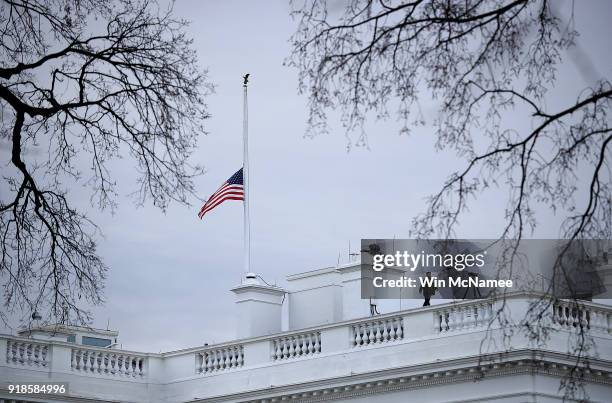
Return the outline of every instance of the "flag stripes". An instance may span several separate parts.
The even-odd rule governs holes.
[[[221,186],[216,192],[212,194],[199,211],[198,216],[201,220],[206,213],[227,200],[244,200],[243,172],[242,168],[225,182]]]

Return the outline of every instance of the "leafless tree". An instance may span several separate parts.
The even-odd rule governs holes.
[[[171,200],[186,204],[193,191],[192,177],[202,170],[188,162],[207,114],[204,98],[212,89],[203,70],[199,68],[192,42],[185,33],[186,22],[175,18],[171,9],[163,9],[153,0],[5,0],[0,3],[1,58],[0,79],[1,137],[10,144],[10,159],[1,172],[4,180],[0,202],[0,232],[2,236],[0,270],[4,294],[2,318],[18,309],[26,312],[39,311],[47,320],[86,321],[90,319],[86,307],[102,302],[106,267],[96,250],[97,226],[70,201],[70,188],[87,184],[93,205],[102,209],[115,207],[117,182],[110,166],[113,160],[128,156],[134,161],[139,177],[134,199],[140,204],[148,200],[164,210]],[[46,151],[36,154],[27,152],[38,146]]]
[[[499,229],[499,239],[520,240],[530,235],[538,223],[537,208],[550,209],[565,217],[558,236],[572,240],[593,238],[610,240],[612,233],[612,188],[610,166],[612,147],[612,128],[609,115],[612,107],[612,84],[608,78],[599,78],[592,87],[585,88],[564,105],[549,110],[546,98],[552,88],[561,84],[557,80],[559,65],[577,48],[573,14],[567,18],[561,18],[553,2],[546,0],[426,0],[404,1],[380,0],[348,0],[343,10],[335,2],[333,8],[324,0],[294,1],[292,14],[298,23],[287,64],[299,69],[299,90],[309,98],[308,129],[313,134],[327,130],[327,112],[339,109],[346,131],[358,134],[358,141],[364,141],[364,123],[368,117],[388,118],[397,107],[397,116],[403,123],[402,132],[409,133],[411,125],[423,124],[418,101],[426,96],[440,102],[435,124],[438,149],[454,149],[467,163],[451,174],[438,192],[429,198],[425,212],[414,219],[412,227],[414,236],[452,238],[471,200],[491,187],[506,188],[508,193],[504,227]],[[534,331],[533,317],[540,318],[547,306],[537,306],[523,322],[533,337],[545,337],[541,327]],[[517,131],[514,119],[522,114],[532,128]],[[511,249],[507,261],[512,264],[516,257]],[[574,384],[565,389],[575,393]],[[577,348],[585,348],[584,339]]]

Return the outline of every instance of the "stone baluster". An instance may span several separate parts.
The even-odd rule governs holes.
[[[87,351],[83,349],[82,354],[82,369],[80,369],[84,372],[87,372],[89,369],[89,355]]]
[[[467,322],[466,317],[467,311],[467,307],[464,306],[462,307],[457,308],[458,324],[457,330],[462,330],[466,329]]]
[[[464,329],[465,325],[465,307],[456,307],[455,310],[456,325],[456,329],[455,330],[459,331]]]
[[[389,337],[388,326],[389,322],[387,321],[383,321],[382,326],[383,326],[382,339],[383,342],[387,342],[389,341]]]
[[[372,328],[373,326],[374,340],[373,342],[376,343],[380,342],[381,338],[380,327],[381,327],[380,322],[374,322]]]
[[[82,353],[82,358],[83,362],[82,369],[85,373],[86,372],[89,370],[89,354],[87,350],[83,350]]]
[[[82,370],[83,364],[83,352],[80,350],[76,350],[75,357],[76,361],[76,365],[75,369],[79,371]]]
[[[130,377],[135,377],[137,373],[136,370],[136,357],[133,356],[129,356]]]
[[[203,356],[204,361],[203,362],[203,372],[207,372],[211,370],[211,357],[209,352],[205,352]]]
[[[108,353],[104,353],[102,359],[102,363],[103,371],[101,371],[105,374],[108,374],[109,372],[109,355]]]
[[[19,362],[22,364],[26,363],[25,362],[25,344],[23,343],[19,343],[18,346],[19,358]]]
[[[113,375],[117,374],[118,358],[117,354],[112,354],[111,361],[111,374]]]
[[[203,369],[204,359],[204,357],[202,353],[198,353],[197,355],[196,353],[196,358],[195,369],[196,373],[202,373]]]
[[[214,371],[215,367],[214,356],[214,352],[212,351],[208,351],[206,354],[206,372],[209,372]]]
[[[484,303],[479,305],[479,325],[486,326],[489,319],[488,312],[489,308],[489,304],[488,303]]]
[[[593,309],[590,313],[590,330],[594,332],[599,332],[602,330],[601,327],[601,314],[599,310]]]
[[[303,353],[303,338],[300,336],[294,336],[294,338],[296,346],[296,356],[301,356]]]
[[[220,354],[220,369],[223,370],[227,369],[227,349],[221,349],[219,350]]]
[[[223,364],[222,368],[225,369],[229,369],[230,367],[230,355],[231,353],[229,349],[227,348],[222,349]]]
[[[398,322],[397,318],[391,320],[390,339],[392,340],[396,340],[397,334],[397,322]]]
[[[599,311],[598,314],[599,319],[598,322],[599,331],[605,333],[605,334],[609,333],[609,328],[610,330],[609,323],[609,316],[607,312],[603,311]]]
[[[371,344],[375,342],[375,331],[372,324],[368,325],[366,325],[366,327],[368,334],[368,343],[366,344]]]
[[[131,357],[128,355],[124,355],[124,374],[126,377],[130,377],[131,375]]]
[[[291,338],[289,338],[288,341],[289,344],[288,357],[293,357],[295,352],[294,346],[293,342]]]
[[[447,312],[447,323],[448,331],[454,331],[455,329],[455,319],[454,310],[453,308],[449,308]]]
[[[90,372],[95,373],[96,371],[96,365],[97,353],[94,351],[90,351],[89,354],[89,364]]]
[[[26,361],[27,365],[32,365],[33,361],[33,345],[29,343],[28,343],[25,350],[26,352]]]
[[[561,304],[562,324],[564,326],[565,326],[569,327],[571,324],[570,320],[569,309],[565,304]]]
[[[478,305],[476,303],[475,305],[471,305],[467,308],[469,308],[469,328],[474,328],[478,327],[477,320],[477,309]]]
[[[36,366],[40,366],[42,362],[42,356],[41,358],[42,352],[42,346],[37,344],[38,345],[34,345],[33,352],[33,361]]]
[[[97,355],[96,359],[97,361],[97,372],[99,373],[103,373],[104,371],[104,358],[106,354],[107,353],[98,352]]]
[[[117,363],[117,371],[119,376],[123,376],[124,374],[124,368],[125,362],[124,364],[125,358],[123,354],[121,354],[118,356]]]
[[[123,354],[119,354],[117,358],[117,372],[118,376],[122,376],[124,375],[125,367],[125,358]]]
[[[235,347],[232,347],[231,352],[230,364],[230,368],[234,368],[236,365],[236,351]]]
[[[214,350],[212,350],[208,352],[209,367],[209,371],[214,371],[217,369],[216,364],[217,366],[216,359],[216,354]]]

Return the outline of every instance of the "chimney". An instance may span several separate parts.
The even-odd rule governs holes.
[[[255,273],[246,273],[241,285],[230,290],[236,295],[237,321],[237,338],[245,338],[266,335],[276,333],[281,331],[283,297],[286,291],[282,288],[265,284],[259,280]]]

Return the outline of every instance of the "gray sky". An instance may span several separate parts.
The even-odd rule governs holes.
[[[217,86],[216,93],[207,100],[212,117],[207,123],[209,134],[201,138],[195,159],[206,167],[208,173],[196,182],[201,198],[205,198],[241,166],[242,152],[242,74],[251,72],[249,111],[252,208],[252,268],[270,282],[282,282],[287,274],[330,266],[347,261],[349,240],[355,252],[361,238],[407,237],[411,218],[425,209],[424,198],[439,189],[445,177],[462,163],[452,152],[435,152],[432,126],[417,128],[411,136],[398,136],[400,125],[393,120],[368,123],[369,149],[353,148],[348,154],[343,128],[332,118],[332,134],[305,139],[306,99],[297,95],[297,72],[281,65],[289,50],[288,39],[295,28],[286,1],[223,1],[177,0],[175,7],[177,15],[193,21],[188,33],[194,38],[202,66],[209,69],[211,81]],[[242,203],[227,202],[200,221],[196,216],[200,202],[194,199],[192,209],[172,204],[165,215],[150,205],[138,209],[123,195],[116,213],[90,211],[90,215],[100,225],[105,237],[101,240],[99,252],[111,268],[106,286],[106,305],[96,308],[94,326],[118,329],[124,348],[157,352],[230,339],[234,333],[232,287],[238,284],[242,271]],[[609,50],[611,4],[603,0],[576,4],[576,23],[581,35],[579,41],[597,71],[609,77],[612,65]],[[495,238],[503,221],[504,191],[482,195],[462,222],[459,236],[467,238]],[[573,101],[579,89],[593,83],[584,81],[575,64],[566,59],[559,78],[559,87],[551,94],[549,108]],[[558,220],[548,212],[540,213],[542,224],[533,237],[552,238],[558,236]],[[426,118],[433,118],[434,104],[425,102],[421,105]],[[131,165],[122,162],[122,178],[133,178]],[[88,209],[86,194],[75,191],[81,205]],[[530,122],[520,121],[516,125],[529,128]],[[592,9],[583,11],[584,3]]]

